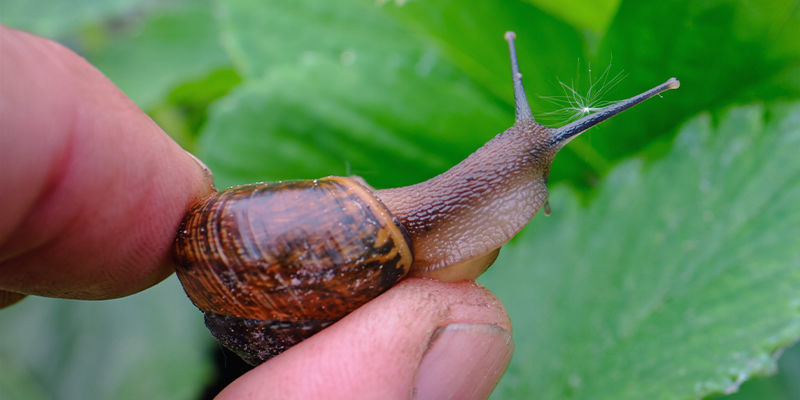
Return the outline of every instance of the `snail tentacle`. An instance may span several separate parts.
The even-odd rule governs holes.
[[[515,42],[516,36],[514,32],[509,31],[505,33],[505,38],[509,46],[510,60],[515,103],[515,117],[516,123],[527,121],[535,122],[535,120],[530,108],[522,81],[522,75],[518,63]]]
[[[562,147],[579,134],[615,115],[663,92],[667,90],[676,89],[680,87],[680,83],[676,78],[672,77],[662,84],[640,94],[608,106],[594,113],[587,115],[580,119],[554,130],[552,134],[552,145]]]

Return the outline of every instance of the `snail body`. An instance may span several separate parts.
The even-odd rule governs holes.
[[[588,128],[658,93],[679,87],[675,79],[560,128],[551,129],[536,123],[528,106],[516,60],[513,32],[505,34],[510,46],[517,122],[453,168],[427,181],[402,188],[374,190],[358,178],[330,177],[309,181],[290,181],[239,186],[216,192],[194,204],[183,219],[177,234],[173,253],[179,279],[192,302],[205,313],[206,325],[220,342],[254,366],[278,354],[348,314],[409,275],[453,281],[475,278],[493,263],[502,245],[516,235],[547,201],[546,182],[554,155],[571,139]]]

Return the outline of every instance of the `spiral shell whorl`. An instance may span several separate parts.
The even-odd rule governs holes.
[[[410,244],[402,227],[370,190],[351,179],[334,177],[310,181],[294,181],[240,186],[216,193],[195,205],[185,218],[176,238],[175,254],[178,276],[192,302],[206,313],[206,323],[219,340],[234,351],[263,362],[263,355],[272,356],[339,319],[389,288],[405,276],[412,262]]]

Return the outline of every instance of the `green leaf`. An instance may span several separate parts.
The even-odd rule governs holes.
[[[428,41],[435,43],[443,56],[477,83],[491,92],[497,100],[513,110],[513,97],[510,82],[508,49],[503,40],[504,31],[514,31],[517,35],[518,57],[532,111],[539,121],[549,126],[559,126],[569,121],[547,115],[557,109],[550,98],[564,95],[560,80],[571,83],[582,67],[588,48],[587,40],[580,30],[561,19],[525,1],[515,0],[500,2],[487,1],[469,2],[450,0],[410,2],[401,6],[387,8]],[[598,175],[609,167],[609,161],[580,138],[563,151],[551,174],[551,181],[555,182],[567,177],[575,181],[584,182],[593,175]]]
[[[156,123],[185,149],[191,152],[196,152],[196,143],[200,132],[208,119],[208,111],[210,104],[224,96],[233,88],[241,83],[241,78],[232,68],[216,69],[201,79],[184,83],[172,90],[165,101],[161,104],[150,109],[149,114]]]
[[[507,128],[513,119],[512,108],[499,105],[425,45],[416,41],[381,8],[362,1],[345,1],[333,3],[282,1],[266,4],[255,1],[240,0],[226,3],[221,12],[226,47],[244,79],[243,85],[214,107],[199,142],[198,155],[211,167],[219,186],[263,180],[319,177],[334,174],[358,174],[377,187],[414,183],[439,173],[457,162],[495,134]],[[297,26],[305,27],[287,34],[288,28]]]
[[[506,31],[514,31],[517,35],[518,57],[532,109],[536,113],[549,103],[537,95],[549,93],[556,77],[574,73],[575,63],[582,55],[583,38],[575,28],[526,2],[515,0],[504,2],[476,2],[466,3],[455,0],[438,0],[422,2],[410,2],[401,6],[387,6],[388,11],[402,18],[404,22],[428,40],[436,44],[443,56],[474,80],[489,90],[501,101],[513,108],[508,49],[503,37]]]
[[[61,300],[30,297],[0,313],[0,361],[4,369],[0,381],[0,396],[12,399],[56,398],[61,399],[196,399],[211,377],[212,365],[210,357],[212,339],[203,325],[201,313],[193,307],[179,285],[177,279],[173,277],[153,288],[123,299],[99,302]]]
[[[673,76],[678,77],[682,83],[679,96],[666,96],[661,104],[646,103],[636,112],[612,120],[600,127],[591,140],[592,146],[607,159],[618,159],[645,147],[660,135],[665,135],[681,121],[700,110],[720,108],[732,103],[800,96],[797,70],[800,66],[800,41],[793,39],[800,36],[800,11],[795,0],[772,0],[755,2],[720,0],[640,2],[642,1],[623,1],[593,60],[598,66],[611,62],[627,72],[627,77],[609,95],[620,99]],[[794,81],[794,85],[786,84],[787,80]]]
[[[231,0],[219,3],[221,28],[225,46],[242,76],[256,78],[264,75],[269,69],[286,65],[298,65],[312,63],[319,59],[339,60],[344,64],[377,68],[373,73],[390,75],[400,67],[413,67],[416,62],[426,62],[431,65],[418,65],[422,74],[430,74],[429,69],[435,66],[435,59],[420,60],[423,54],[417,43],[408,40],[406,32],[391,18],[372,2],[357,0],[345,0],[334,2],[307,0],[277,0],[266,2],[255,0]]]
[[[156,105],[166,97],[172,89],[185,82],[201,79],[212,71],[229,65],[230,61],[220,45],[210,0],[200,0],[176,4],[174,7],[157,9],[141,22],[109,35],[106,43],[98,48],[89,50],[86,57],[105,74],[129,97],[143,109],[147,110]]]
[[[8,400],[33,400],[48,399],[47,391],[37,383],[33,374],[28,371],[22,370],[13,358],[13,357],[6,354],[0,354],[0,365],[3,365],[3,372],[0,376],[0,398]]]
[[[176,0],[167,2],[151,0],[76,1],[56,0],[37,1],[2,0],[0,22],[33,33],[58,40],[83,56],[105,74],[129,97],[142,108],[147,110],[162,101],[172,89],[182,83],[198,79],[218,68],[229,65],[230,61],[220,44],[212,9],[212,0]]]
[[[663,82],[673,75],[682,81],[681,91],[664,97],[663,101],[646,103],[594,129],[592,133],[577,139],[567,147],[554,166],[551,176],[552,183],[563,180],[586,184],[592,183],[618,161],[645,148],[673,131],[677,124],[702,109],[715,109],[737,101],[790,98],[800,95],[800,41],[793,39],[800,36],[800,9],[793,0],[772,0],[761,2],[726,0],[672,0],[653,2],[632,0],[620,2],[603,36],[584,35],[582,25],[566,17],[600,5],[595,2],[545,2],[541,1],[469,2],[450,0],[431,0],[390,8],[424,37],[436,43],[444,57],[502,100],[510,104],[505,47],[497,42],[505,30],[517,32],[520,63],[534,114],[549,126],[560,126],[565,120],[553,120],[545,115],[564,107],[545,98],[564,96],[561,81],[584,96],[592,84],[597,84],[600,73],[608,67],[610,76],[622,73],[625,78],[598,100],[608,101],[626,98]],[[607,25],[606,14],[599,13],[597,23]],[[595,73],[588,79],[590,68]]]
[[[92,0],[39,0],[35,1],[23,0],[1,0],[0,5],[0,22],[18,29],[22,29],[41,36],[56,39],[71,35],[86,25],[133,13],[138,9],[143,9],[156,6],[159,2],[155,0],[109,0],[100,2]]]
[[[709,115],[700,115],[683,126],[669,155],[647,166],[639,161],[629,161],[612,170],[589,206],[584,208],[566,187],[556,187],[551,196],[553,217],[536,217],[485,276],[482,283],[496,291],[509,310],[514,325],[517,344],[513,361],[497,391],[498,398],[682,399],[733,391],[746,379],[773,371],[777,350],[800,338],[800,165],[800,102],[764,108],[757,105],[738,107],[726,112],[715,126]]]
[[[580,0],[564,0],[557,2],[542,0],[525,0],[569,23],[580,31],[589,31],[594,34],[603,34],[614,15],[621,0],[609,0],[593,1],[589,2]]]
[[[766,378],[750,380],[742,385],[737,393],[725,396],[711,398],[722,400],[763,400],[767,399],[780,400],[791,400],[800,398],[800,343],[796,343],[783,354],[778,361],[778,371],[776,375]]]
[[[276,68],[263,79],[248,81],[213,106],[199,143],[198,154],[213,170],[217,184],[222,187],[255,181],[303,178],[308,179],[331,175],[359,174],[376,187],[415,183],[444,170],[471,152],[475,145],[469,143],[487,140],[512,118],[507,111],[490,102],[471,85],[437,80],[413,82],[400,86],[390,95],[381,84],[376,85],[376,77],[337,62],[322,59],[312,66]],[[425,136],[435,130],[439,135]]]

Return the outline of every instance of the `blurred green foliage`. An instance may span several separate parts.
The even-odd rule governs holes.
[[[626,77],[598,101],[622,99],[676,76],[682,88],[650,101],[607,122],[569,144],[556,159],[551,176],[553,218],[538,217],[505,251],[482,281],[505,302],[514,321],[517,349],[511,366],[494,395],[499,398],[695,398],[735,391],[745,379],[774,372],[779,349],[800,338],[800,210],[794,205],[800,203],[800,140],[800,2],[787,0],[539,1],[394,1],[118,0],[112,1],[0,0],[0,22],[61,41],[97,66],[183,146],[199,155],[214,171],[218,186],[265,180],[359,174],[377,188],[410,184],[442,172],[514,121],[505,30],[516,30],[520,63],[534,114],[551,127],[567,122],[549,117],[565,99],[562,82],[585,95],[603,70]],[[0,398],[197,398],[210,378],[212,343],[198,315],[172,279],[141,294],[105,304],[32,299],[0,313]],[[779,362],[778,376],[746,383],[732,399],[800,397],[800,349],[796,345]]]
[[[155,287],[127,298],[100,302],[92,302],[39,298],[28,298],[19,304],[0,311],[0,398],[7,400],[82,399],[197,399],[214,373],[210,357],[211,337],[205,330],[194,306],[188,303],[177,279],[173,276]]]
[[[499,295],[508,308],[517,334],[528,334],[515,347],[515,359],[497,393],[502,398],[525,397],[557,398],[660,399],[688,398],[731,391],[752,375],[774,372],[774,352],[796,340],[800,333],[800,269],[797,265],[800,245],[800,212],[796,211],[800,190],[798,170],[784,168],[796,160],[800,137],[800,101],[764,109],[756,105],[736,107],[726,111],[716,125],[706,113],[692,119],[681,128],[669,154],[647,166],[635,159],[615,167],[598,188],[596,196],[587,208],[580,207],[573,193],[562,185],[552,192],[553,216],[535,219],[483,278],[488,288],[501,287]]]

